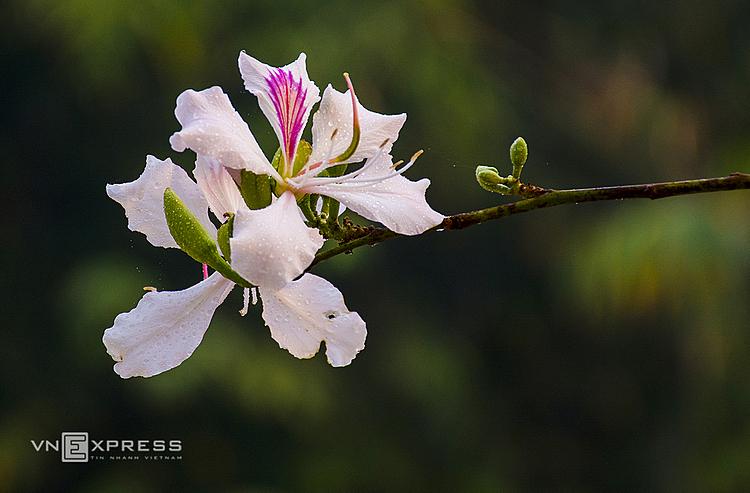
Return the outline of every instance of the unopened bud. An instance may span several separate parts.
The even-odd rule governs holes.
[[[481,187],[488,191],[496,193],[505,194],[509,194],[512,189],[508,186],[512,184],[512,178],[500,176],[497,169],[493,167],[480,165],[476,167],[475,176],[477,181]]]
[[[510,147],[510,157],[513,167],[512,177],[519,179],[524,165],[526,163],[528,156],[528,148],[526,142],[522,137],[518,137],[512,144]]]

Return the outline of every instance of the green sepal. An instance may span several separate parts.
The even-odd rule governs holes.
[[[219,254],[216,243],[209,235],[203,226],[178,196],[174,192],[171,188],[166,188],[164,192],[164,212],[168,228],[174,240],[183,251],[199,263],[204,263],[230,280],[243,287],[252,287],[252,285],[231,268],[230,264]]]
[[[339,211],[340,205],[338,201],[330,197],[324,196],[322,200],[323,200],[321,210],[324,213],[334,222],[338,221]]]
[[[247,170],[241,170],[240,175],[240,192],[245,202],[249,208],[255,210],[267,207],[271,202],[272,184],[275,180],[266,175],[258,175]]]
[[[217,242],[221,252],[225,260],[231,261],[231,256],[230,239],[233,233],[233,223],[235,215],[232,213],[227,213],[229,217],[217,230]]]
[[[273,157],[271,163],[272,167],[280,173],[283,171],[284,160],[281,148],[278,148]]]
[[[311,207],[311,195],[305,195],[297,201],[297,203],[306,219],[307,219],[309,223],[314,224],[316,223],[317,219]]]

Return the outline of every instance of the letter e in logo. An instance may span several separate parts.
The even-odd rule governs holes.
[[[62,432],[62,449],[61,458],[62,462],[88,462],[89,458],[89,447],[88,432]]]

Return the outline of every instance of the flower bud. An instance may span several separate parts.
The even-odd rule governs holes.
[[[475,176],[477,181],[481,187],[488,191],[496,193],[507,194],[511,192],[511,188],[508,186],[512,184],[512,177],[504,177],[500,176],[497,169],[493,167],[480,165],[476,167]]]
[[[517,179],[519,179],[524,165],[526,163],[528,155],[528,148],[526,142],[522,137],[518,137],[512,144],[510,147],[510,157],[513,167],[513,171],[512,176]]]

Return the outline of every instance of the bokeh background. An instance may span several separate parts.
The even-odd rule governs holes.
[[[149,153],[192,167],[192,155],[173,153],[167,139],[179,127],[173,115],[175,98],[183,89],[222,85],[269,154],[275,150],[274,135],[240,80],[235,60],[241,48],[270,64],[285,64],[305,50],[312,80],[344,89],[341,72],[350,71],[364,105],[384,113],[408,112],[409,118],[394,151],[402,158],[423,147],[427,153],[408,176],[430,176],[429,201],[444,214],[492,205],[504,200],[478,189],[472,174],[477,163],[508,167],[507,147],[520,134],[531,145],[525,180],[549,187],[595,186],[711,176],[750,169],[750,3],[739,1],[697,2],[504,2],[460,0],[334,1],[176,1],[10,0],[3,6],[0,146],[4,200],[0,365],[0,490],[7,491],[583,491],[733,492],[750,490],[750,193],[732,192],[645,202],[632,201],[567,206],[516,216],[462,231],[392,241],[322,265],[314,270],[334,282],[369,325],[367,347],[347,369],[330,368],[323,357],[299,361],[278,348],[261,321],[258,308],[242,319],[239,289],[223,304],[198,351],[179,368],[152,379],[120,380],[99,338],[118,313],[132,309],[146,285],[182,290],[200,278],[199,268],[182,253],[150,247],[143,236],[127,230],[122,208],[105,196],[105,184],[135,180]],[[181,462],[60,464],[57,454],[36,453],[28,440],[53,439],[76,429],[100,438],[177,438],[185,444]]]

